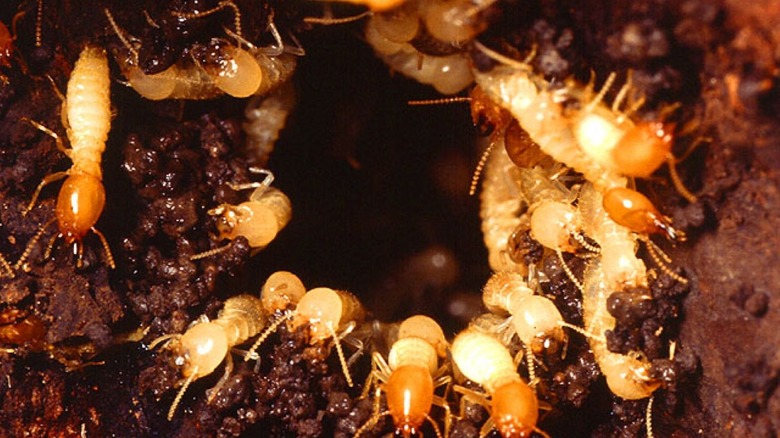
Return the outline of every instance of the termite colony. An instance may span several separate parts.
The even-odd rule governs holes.
[[[0,321],[0,353],[14,359],[44,352],[70,369],[102,366],[97,353],[121,341],[143,339],[135,371],[123,384],[132,385],[134,413],[148,417],[127,430],[232,435],[259,430],[272,435],[320,436],[324,434],[374,436],[389,432],[403,435],[541,437],[555,421],[583,406],[603,375],[612,402],[626,413],[617,427],[651,431],[653,395],[673,391],[682,372],[674,337],[680,296],[686,291],[688,279],[652,239],[679,242],[686,236],[636,188],[665,162],[684,199],[694,200],[675,175],[672,130],[661,109],[653,122],[639,119],[644,98],[625,73],[583,83],[538,72],[536,60],[549,54],[544,44],[528,43],[523,54],[508,42],[477,39],[502,12],[501,1],[354,1],[371,11],[363,27],[366,42],[390,68],[448,95],[468,91],[474,122],[490,134],[490,151],[482,161],[481,219],[488,264],[494,272],[482,290],[485,311],[455,337],[428,316],[416,315],[394,324],[374,321],[355,295],[334,287],[309,287],[295,274],[282,270],[254,283],[260,294],[233,287],[260,251],[273,250],[297,205],[275,184],[291,176],[272,172],[271,154],[295,103],[293,74],[305,50],[295,36],[316,20],[303,20],[299,10],[277,10],[269,3],[234,0],[169,2],[141,10],[111,2],[73,8],[95,34],[60,28],[44,0],[23,3],[14,19],[13,37],[26,51],[15,54],[0,27],[0,67],[5,88],[30,87],[37,102],[55,103],[64,84],[62,123],[58,111],[24,113],[25,104],[0,94],[5,118],[23,126],[15,138],[2,138],[3,147],[21,149],[0,180],[4,195],[0,260],[5,320]],[[56,203],[45,184],[66,177]],[[113,430],[96,422],[80,428],[98,434]],[[88,345],[72,361],[68,343]],[[59,231],[47,240],[53,210]],[[125,327],[132,335],[115,336],[113,326]],[[10,381],[15,372],[11,364],[1,371]],[[60,314],[73,306],[79,311],[69,319]],[[73,162],[65,172],[60,150]],[[84,238],[92,230],[103,244]],[[65,293],[54,290],[65,282],[72,285]],[[111,222],[101,219],[104,203]]]

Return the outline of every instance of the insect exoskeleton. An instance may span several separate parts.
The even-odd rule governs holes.
[[[455,385],[455,391],[463,394],[461,401],[461,411],[463,411],[466,399],[483,405],[490,413],[490,417],[483,426],[479,436],[485,436],[495,427],[503,437],[529,437],[535,432],[543,433],[536,426],[538,415],[539,404],[535,393],[519,375],[510,353],[504,345],[491,335],[469,328],[458,334],[451,345],[452,358],[458,370],[468,379],[482,386],[487,394],[483,394]]]
[[[382,60],[394,70],[421,83],[431,85],[438,91],[444,94],[454,94],[464,89],[473,82],[473,76],[467,57],[459,53],[442,56],[425,56],[408,42],[397,42],[390,39],[380,32],[374,20],[368,20],[365,31],[365,38]]]
[[[565,334],[562,327],[563,318],[555,305],[549,298],[535,294],[521,274],[514,272],[497,272],[492,275],[483,288],[483,301],[488,310],[494,313],[504,315],[508,314],[512,316],[512,326],[523,344],[529,348],[532,353],[539,354],[548,351],[559,351],[565,340]]]
[[[292,207],[289,198],[281,191],[270,186],[273,180],[273,175],[269,170],[254,168],[250,168],[251,173],[266,175],[262,181],[243,184],[234,184],[230,186],[235,190],[253,189],[248,201],[237,205],[223,204],[207,212],[211,215],[218,216],[217,227],[219,233],[218,240],[233,240],[240,236],[245,237],[254,253],[267,246],[289,222],[292,216]],[[216,254],[229,248],[230,244],[194,255],[190,259],[195,260]]]
[[[556,89],[548,82],[533,73],[530,66],[507,58],[479,44],[479,48],[489,56],[507,65],[500,65],[485,73],[476,73],[475,78],[477,83],[493,101],[509,111],[544,153],[579,172],[601,190],[613,187],[624,187],[628,181],[619,173],[606,168],[595,160],[584,151],[572,129],[571,117],[564,113],[562,103],[571,92],[566,88]]]
[[[230,350],[260,332],[266,321],[265,315],[260,298],[251,295],[243,294],[226,300],[216,320],[210,321],[203,317],[188,328],[184,334],[163,337],[153,341],[152,346],[168,338],[174,338],[165,346],[174,352],[176,365],[180,366],[183,378],[180,389],[175,398],[168,413],[168,419],[171,420],[181,399],[189,386],[193,381],[211,374],[224,360],[226,364],[223,376],[208,393],[209,402],[214,398],[230,376],[233,366]]]
[[[643,102],[642,97],[629,103],[629,108],[624,112],[619,111],[621,104],[631,92],[630,75],[628,81],[620,90],[611,107],[604,104],[603,99],[617,75],[611,74],[596,96],[592,97],[592,83],[581,90],[578,84],[570,83],[570,94],[581,94],[580,100],[591,100],[583,103],[584,108],[572,117],[572,129],[581,149],[598,163],[611,171],[634,177],[647,177],[669,158],[673,138],[668,127],[659,122],[633,122],[629,117]]]
[[[0,22],[0,66],[6,67],[10,67],[11,63],[11,59],[13,51],[13,38],[8,28],[4,23]]]
[[[283,323],[287,321],[291,330],[303,329],[311,344],[318,344],[333,339],[344,374],[349,386],[353,385],[347,362],[340,342],[342,338],[352,332],[365,318],[365,311],[357,298],[349,292],[325,287],[314,288],[302,295],[303,282],[292,273],[281,271],[270,276],[263,288],[263,300],[269,313],[283,312],[281,316],[268,326],[245,355],[245,361],[252,359],[256,351],[265,339]],[[295,306],[293,310],[288,309]]]
[[[508,252],[508,242],[513,233],[523,224],[529,226],[529,219],[527,215],[521,214],[524,202],[516,184],[508,175],[511,169],[515,167],[502,147],[490,155],[485,170],[483,188],[480,194],[480,215],[484,242],[488,252],[488,261],[491,268],[495,271],[502,271],[515,270],[522,274],[527,274],[527,266],[513,262]]]
[[[270,315],[276,312],[285,311],[298,304],[306,293],[305,286],[298,276],[288,271],[277,271],[268,277],[261,290],[261,299],[265,312]]]
[[[295,90],[291,81],[287,81],[277,89],[272,91],[265,95],[258,95],[251,98],[247,104],[244,113],[245,120],[242,126],[246,136],[245,150],[250,164],[261,167],[266,165],[273,150],[280,133],[284,127],[287,119],[295,104]]]
[[[221,38],[214,38],[207,43],[193,46],[189,51],[190,57],[181,59],[162,72],[147,75],[139,66],[139,42],[133,36],[129,39],[116,22],[109,10],[105,8],[105,15],[125,49],[117,50],[115,58],[128,82],[140,95],[151,100],[176,99],[211,99],[224,94],[238,98],[265,94],[289,79],[293,72],[297,63],[295,56],[285,53],[278,33],[271,22],[269,28],[281,47],[265,49],[256,47],[242,38],[240,27],[240,11],[231,1],[224,1],[216,8],[197,14],[184,14],[185,19],[205,16],[227,7],[232,8],[236,15],[236,33],[225,30],[236,39],[238,45]]]
[[[613,221],[639,234],[651,234],[662,233],[672,240],[685,240],[685,234],[673,228],[669,220],[659,212],[648,198],[639,192],[626,188],[612,188],[603,195],[603,207]]]
[[[311,344],[321,343],[330,339],[334,341],[348,385],[352,387],[352,381],[340,343],[340,339],[348,334],[365,319],[365,311],[357,298],[349,292],[325,287],[319,287],[309,290],[299,301],[289,324],[292,330],[304,328],[308,335]]]
[[[625,399],[639,399],[648,397],[660,386],[659,382],[650,378],[650,364],[638,354],[628,355],[610,352],[603,337],[606,331],[614,329],[615,319],[607,310],[607,299],[612,293],[634,287],[647,289],[647,277],[646,268],[642,260],[636,257],[636,241],[630,231],[612,221],[603,208],[601,195],[591,184],[586,184],[581,191],[579,199],[579,206],[583,219],[583,225],[588,235],[598,243],[601,249],[600,258],[592,260],[587,267],[582,284],[583,318],[586,331],[595,336],[587,338],[591,348],[611,391],[616,395]]]
[[[426,419],[431,423],[438,437],[442,436],[438,427],[429,415],[432,405],[436,404],[445,410],[445,429],[444,436],[449,436],[450,409],[446,399],[451,377],[445,374],[447,366],[439,367],[439,359],[446,357],[448,344],[441,328],[436,321],[426,316],[418,315],[406,319],[399,327],[398,338],[391,347],[387,361],[376,351],[372,357],[372,371],[364,388],[363,396],[367,395],[372,383],[376,388],[374,402],[374,413],[370,420],[355,433],[359,436],[375,424],[382,415],[391,415],[398,434],[405,437],[416,436]],[[382,391],[386,396],[388,411],[380,412],[380,400]],[[434,393],[439,386],[447,386],[442,397]]]
[[[63,105],[63,118],[67,123],[67,135],[71,148],[66,150],[60,137],[51,130],[36,122],[28,120],[33,126],[54,138],[58,148],[72,160],[72,166],[67,170],[46,176],[36,189],[24,214],[31,210],[43,187],[49,183],[65,178],[59,193],[55,209],[60,232],[52,239],[46,253],[47,257],[57,237],[62,237],[67,244],[72,244],[79,256],[78,262],[81,266],[82,240],[90,230],[99,237],[103,244],[109,264],[113,269],[114,261],[105,238],[101,232],[94,227],[102,212],[105,204],[105,191],[102,181],[101,161],[111,123],[110,84],[107,56],[102,48],[88,46],[84,48],[75,64],[67,86],[66,100]],[[54,219],[52,219],[34,236],[16,264],[17,269],[23,264],[35,244]]]
[[[43,344],[47,329],[45,324],[39,317],[17,309],[8,308],[0,312],[0,343],[13,345],[34,344]],[[9,349],[5,351],[11,352],[15,349]]]
[[[605,277],[605,271],[600,268],[604,265],[597,260],[593,260],[587,268],[583,282],[583,318],[585,326],[585,330],[596,336],[588,338],[591,349],[610,390],[619,397],[630,400],[643,399],[651,396],[656,389],[660,386],[661,382],[651,378],[651,364],[640,354],[621,354],[609,351],[603,335],[608,330],[614,330],[615,320],[613,316],[609,314],[606,303],[609,296],[615,289],[611,289]],[[648,299],[653,299],[648,295]]]

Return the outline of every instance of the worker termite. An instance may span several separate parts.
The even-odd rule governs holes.
[[[458,334],[452,344],[451,350],[453,362],[464,376],[483,387],[487,395],[458,386],[453,389],[462,394],[461,403],[461,414],[464,409],[464,404],[466,400],[478,403],[490,411],[490,417],[480,430],[480,436],[484,437],[495,427],[503,437],[530,437],[534,432],[548,436],[536,427],[538,417],[539,403],[534,392],[518,373],[512,358],[507,348],[491,335],[469,328]]]
[[[290,294],[284,293],[284,299],[267,298],[266,303],[284,306],[280,308],[273,308],[274,313],[282,310],[283,314],[268,326],[245,355],[245,361],[252,359],[256,351],[264,340],[284,322],[288,320],[288,325],[291,330],[304,329],[311,345],[323,343],[329,339],[333,339],[342,368],[349,387],[354,385],[348,368],[348,364],[341,346],[341,339],[353,331],[365,318],[365,311],[357,298],[349,292],[323,287],[311,289],[301,296],[300,291],[301,281],[292,274],[286,274],[279,278],[273,278],[273,283],[279,281],[285,287],[275,286],[264,287],[264,291],[276,296],[283,290],[289,290]],[[284,310],[292,305],[296,305],[294,310]]]
[[[67,244],[74,244],[74,252],[78,254],[78,265],[81,266],[83,248],[82,239],[90,231],[96,234],[103,244],[109,266],[115,268],[114,260],[104,235],[94,227],[102,212],[105,204],[105,191],[102,181],[101,156],[104,150],[111,123],[109,68],[105,50],[89,46],[83,49],[75,65],[67,87],[67,93],[62,112],[71,148],[66,150],[60,136],[37,122],[29,121],[35,127],[54,138],[58,147],[73,163],[70,169],[46,176],[36,189],[24,215],[31,210],[44,186],[59,179],[66,178],[60,190],[55,210],[60,232],[52,238],[47,250],[48,254],[57,238],[63,237]],[[28,244],[16,265],[17,270],[24,263],[34,246],[54,219],[44,225]]]
[[[539,354],[547,350],[558,351],[566,340],[562,327],[563,318],[554,303],[548,298],[540,295],[536,295],[526,282],[523,276],[514,272],[497,272],[492,275],[483,288],[483,301],[488,310],[494,313],[511,315],[515,332],[523,344],[534,354]]]
[[[431,85],[443,94],[453,94],[462,90],[473,82],[473,75],[467,58],[459,53],[443,56],[424,56],[408,42],[398,43],[387,38],[378,30],[373,20],[369,20],[366,26],[365,33],[366,40],[372,47],[377,55],[392,69],[421,83]]]
[[[442,436],[437,424],[430,418],[429,413],[433,403],[445,409],[445,427],[444,436],[449,436],[450,410],[446,397],[451,377],[444,374],[446,366],[439,368],[439,359],[445,357],[448,345],[441,327],[432,319],[426,316],[418,315],[406,319],[399,327],[398,338],[391,347],[387,361],[376,351],[372,357],[372,371],[364,387],[363,396],[367,395],[371,385],[375,385],[374,413],[369,421],[357,430],[355,436],[357,437],[370,428],[384,415],[391,415],[396,429],[396,434],[405,437],[416,436],[426,419],[430,422],[438,438]],[[380,397],[383,391],[386,396],[388,409],[384,412],[379,412]],[[439,396],[434,393],[436,388],[446,385],[444,396]]]
[[[615,319],[607,310],[607,300],[610,294],[632,287],[647,289],[647,277],[645,264],[635,256],[636,244],[630,231],[612,221],[602,207],[601,196],[594,187],[586,184],[579,197],[579,204],[583,217],[583,224],[588,233],[601,247],[601,257],[590,262],[582,282],[583,300],[583,318],[586,331],[594,335],[588,338],[591,349],[611,391],[618,396],[625,399],[639,399],[649,397],[661,384],[649,377],[650,364],[638,355],[625,355],[609,351],[603,338],[605,331],[614,329]]]
[[[272,173],[264,169],[250,168],[251,173],[266,175],[262,181],[243,184],[232,184],[231,188],[238,190],[254,189],[248,200],[238,205],[223,204],[207,212],[211,215],[218,216],[217,228],[219,232],[218,240],[228,239],[232,241],[240,236],[245,237],[254,253],[267,246],[286,225],[291,220],[292,210],[290,199],[282,192],[270,186],[274,178]],[[213,255],[223,251],[230,247],[230,243],[224,246],[191,256],[191,260],[195,260]]]
[[[247,104],[244,113],[245,120],[242,126],[246,135],[246,152],[251,164],[257,166],[265,166],[268,161],[281,131],[284,127],[287,119],[295,104],[295,93],[293,84],[288,80],[277,89],[266,94],[252,97]]]
[[[115,58],[131,87],[144,97],[151,100],[176,99],[210,99],[225,94],[238,98],[265,94],[288,80],[294,71],[297,61],[293,54],[285,53],[281,39],[272,21],[269,22],[269,29],[280,46],[265,50],[254,46],[242,38],[240,24],[240,11],[232,1],[222,1],[218,7],[196,14],[176,14],[187,18],[202,17],[228,7],[232,8],[235,14],[235,32],[225,31],[237,41],[238,45],[219,38],[214,38],[205,45],[196,45],[190,49],[190,59],[183,59],[161,72],[154,74],[147,74],[139,68],[137,41],[133,36],[129,39],[116,22],[108,9],[104,10],[106,17],[125,49],[118,51]],[[249,50],[245,50],[242,45],[246,46]]]
[[[216,320],[210,321],[204,316],[188,328],[184,334],[167,335],[152,341],[151,348],[163,341],[169,341],[165,347],[174,352],[176,365],[181,367],[183,379],[180,383],[181,388],[174,399],[167,415],[168,420],[172,420],[177,407],[190,384],[194,381],[210,374],[225,360],[225,370],[223,376],[208,392],[208,401],[211,402],[228,379],[232,371],[233,364],[230,350],[260,332],[265,323],[265,316],[260,298],[244,294],[227,299]]]

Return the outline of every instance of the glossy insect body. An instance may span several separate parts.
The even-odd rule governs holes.
[[[286,225],[291,220],[292,208],[290,200],[283,192],[270,186],[273,180],[273,174],[267,170],[255,168],[249,168],[252,173],[266,175],[262,181],[243,184],[232,184],[231,187],[235,190],[253,189],[248,201],[237,205],[223,204],[207,212],[211,215],[218,216],[217,225],[219,240],[228,239],[232,241],[239,237],[245,237],[254,254],[269,244]],[[196,260],[216,254],[229,248],[231,244],[191,256],[191,260]]]
[[[522,275],[512,272],[498,272],[493,274],[486,284],[483,291],[483,301],[490,312],[508,314],[512,315],[512,323],[519,338],[534,353],[540,353],[549,348],[561,346],[566,338],[560,323],[564,320],[557,308],[551,300],[543,296],[537,295],[529,288]]]
[[[684,240],[684,234],[673,228],[667,219],[659,212],[648,198],[636,191],[625,188],[613,188],[605,193],[603,199],[603,207],[613,221],[637,233],[644,234],[665,233],[671,240],[679,239]]]
[[[558,93],[548,91],[549,85],[543,79],[533,76],[527,66],[523,68],[506,66],[498,66],[488,73],[476,73],[477,84],[497,103],[511,112],[523,128],[545,153],[581,173],[598,188],[603,189],[617,186],[622,187],[626,185],[626,179],[620,175],[605,168],[585,153],[580,146],[576,137],[572,131],[569,118],[565,116],[560,102],[563,98],[565,91]]]
[[[439,359],[446,356],[447,343],[441,327],[432,319],[426,316],[418,315],[406,319],[399,328],[398,339],[391,347],[387,363],[379,353],[373,354],[373,370],[366,385],[365,394],[371,383],[378,384],[375,396],[375,408],[373,417],[356,432],[356,437],[375,424],[382,415],[379,411],[379,401],[382,391],[385,391],[389,415],[391,415],[398,434],[405,437],[416,435],[427,418],[434,427],[438,437],[442,435],[428,415],[433,404],[437,404],[445,409],[445,436],[449,436],[449,408],[445,399],[434,394],[434,388],[450,383],[450,376],[443,376],[438,366]]]
[[[268,277],[262,288],[261,299],[265,312],[269,315],[279,311],[284,311],[300,302],[306,292],[305,287],[299,277],[292,273],[287,271],[277,271]]]
[[[491,397],[489,404],[490,418],[481,429],[480,436],[484,436],[495,426],[503,437],[529,437],[537,430],[535,426],[538,418],[538,401],[533,391],[522,379],[517,372],[516,367],[507,348],[490,335],[471,329],[467,329],[457,335],[452,344],[451,350],[453,361],[465,377],[481,385]],[[456,391],[464,393],[466,398],[473,398],[479,403],[479,394],[470,392],[464,388],[456,387]]]
[[[69,171],[56,173],[46,177],[35,191],[28,210],[32,208],[43,186],[58,179],[66,177],[59,194],[55,210],[61,236],[69,244],[75,244],[81,255],[81,240],[90,231],[95,232],[102,241],[112,268],[114,263],[104,236],[94,227],[101,214],[105,204],[105,190],[102,183],[101,161],[110,128],[111,118],[109,69],[105,50],[94,47],[85,47],[75,65],[68,84],[66,98],[63,108],[63,118],[66,122],[67,134],[71,148],[65,149],[59,137],[52,131],[35,122],[31,122],[34,126],[55,138],[59,148],[65,152],[73,163]],[[46,227],[45,225],[33,239],[16,265],[20,266]]]
[[[232,360],[229,350],[259,333],[265,323],[265,317],[260,299],[251,295],[238,295],[225,301],[224,306],[215,320],[196,322],[182,335],[177,336],[169,346],[176,354],[175,362],[181,366],[184,379],[181,389],[174,400],[168,414],[169,421],[173,416],[178,403],[191,382],[212,373],[223,361],[227,361],[223,377],[210,391],[209,400],[211,400],[225,383],[232,370]]]

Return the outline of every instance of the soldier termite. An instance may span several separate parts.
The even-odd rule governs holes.
[[[254,253],[267,246],[286,225],[290,221],[292,214],[292,208],[290,200],[283,192],[270,186],[274,178],[272,173],[268,170],[256,168],[250,168],[250,172],[265,176],[262,181],[243,184],[230,184],[231,188],[235,190],[242,190],[253,189],[249,200],[238,205],[223,204],[207,212],[211,215],[218,216],[217,228],[220,232],[218,240],[226,239],[233,240],[240,236],[245,237]],[[191,256],[191,260],[196,260],[216,254],[229,248],[230,244]]]
[[[184,334],[167,335],[152,341],[151,348],[163,341],[173,338],[165,347],[174,352],[176,365],[181,367],[183,379],[181,388],[174,399],[167,415],[168,420],[172,420],[177,407],[190,384],[194,381],[210,374],[225,360],[225,370],[223,376],[208,392],[208,402],[212,401],[231,374],[233,366],[232,358],[230,350],[260,332],[265,323],[265,316],[260,298],[250,295],[244,294],[229,298],[215,320],[211,321],[203,317],[188,328]]]
[[[46,176],[36,189],[29,205],[25,210],[25,214],[31,210],[44,186],[59,179],[66,178],[60,190],[55,209],[56,217],[45,224],[28,244],[16,265],[17,270],[24,263],[34,246],[51,223],[56,219],[59,226],[59,232],[51,241],[47,250],[47,256],[56,238],[61,237],[69,244],[73,244],[81,266],[82,240],[90,230],[99,237],[105,250],[109,266],[114,269],[115,264],[105,237],[95,226],[105,206],[105,191],[102,181],[101,161],[111,123],[110,86],[108,63],[105,50],[94,47],[85,47],[75,65],[68,84],[66,99],[63,105],[63,119],[66,123],[67,135],[71,148],[66,150],[60,137],[51,130],[36,122],[28,120],[33,126],[54,138],[58,148],[72,160],[71,169]]]
[[[503,437],[529,437],[535,432],[548,436],[536,427],[538,417],[539,403],[534,392],[519,375],[510,353],[500,341],[488,334],[470,328],[459,333],[453,341],[451,349],[453,362],[465,377],[481,385],[486,390],[486,395],[456,385],[454,390],[462,394],[461,403],[461,413],[466,400],[482,404],[490,413],[490,417],[480,430],[480,436],[484,437],[495,427]]]
[[[416,436],[426,419],[432,424],[438,437],[442,436],[437,424],[430,418],[429,413],[433,403],[445,409],[445,427],[444,436],[449,436],[450,410],[446,400],[446,395],[451,377],[445,374],[446,366],[439,368],[439,359],[446,356],[447,344],[443,331],[436,321],[426,316],[418,315],[406,319],[399,327],[398,338],[391,347],[387,361],[376,351],[372,357],[372,371],[364,388],[363,395],[367,395],[372,384],[376,387],[374,403],[374,413],[369,421],[358,429],[355,436],[359,436],[375,424],[383,415],[391,415],[396,428],[396,434],[406,437]],[[386,412],[379,412],[381,392],[385,392],[388,408]],[[442,398],[434,393],[436,388],[444,385],[448,386]]]

